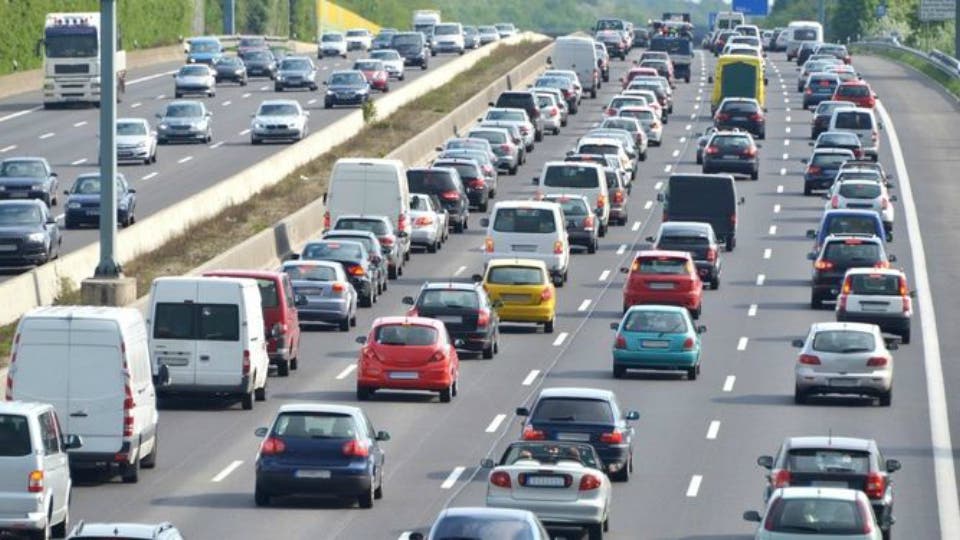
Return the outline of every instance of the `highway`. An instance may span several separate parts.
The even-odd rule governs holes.
[[[170,144],[160,146],[156,165],[122,164],[117,168],[137,191],[137,218],[141,220],[153,213],[213,185],[287,147],[289,143],[274,143],[252,146],[249,140],[251,117],[261,102],[268,99],[296,99],[311,115],[308,125],[313,133],[353,111],[356,107],[345,107],[328,110],[323,109],[324,87],[315,92],[303,90],[274,91],[273,82],[267,78],[250,78],[246,88],[230,82],[219,84],[214,98],[191,96],[183,98],[202,100],[213,114],[214,141],[209,144]],[[38,90],[0,100],[0,159],[17,156],[45,156],[59,175],[61,201],[65,201],[61,191],[70,187],[79,174],[96,171],[98,146],[97,131],[99,109],[85,108],[43,110],[41,94]],[[173,73],[182,63],[166,63],[128,73],[127,91],[117,111],[118,117],[144,117],[155,127],[155,114],[174,99]],[[97,241],[96,228],[64,231],[63,254]],[[317,82],[324,81],[332,70],[351,68],[353,60],[364,55],[354,50],[347,58],[313,60],[318,67]],[[393,90],[432,71],[407,67],[405,81],[392,80],[390,85]],[[431,58],[431,69],[441,66],[456,56],[444,54]],[[56,215],[63,215],[63,204],[53,209]]]
[[[143,472],[138,486],[86,479],[74,490],[71,518],[92,521],[173,522],[190,538],[397,538],[412,530],[425,531],[443,505],[483,505],[486,475],[476,467],[483,456],[495,457],[520,434],[513,408],[529,403],[542,386],[588,386],[615,389],[624,407],[640,411],[635,442],[635,473],[628,484],[615,484],[609,539],[715,540],[752,537],[753,525],[741,520],[743,510],[760,509],[763,478],[755,456],[773,453],[785,436],[828,434],[876,438],[886,457],[902,460],[903,470],[895,474],[897,534],[920,539],[941,538],[924,355],[928,337],[915,320],[914,341],[896,352],[895,396],[891,408],[882,408],[860,399],[816,399],[806,407],[792,404],[794,353],[789,340],[805,335],[810,323],[834,318],[832,312],[809,310],[810,243],[804,231],[817,225],[824,200],[802,196],[801,159],[808,155],[809,118],[796,94],[794,65],[773,54],[767,99],[768,121],[759,181],[738,180],[739,194],[744,196],[736,251],[725,254],[722,288],[705,293],[702,323],[707,325],[702,376],[693,382],[668,374],[612,379],[609,323],[619,319],[623,279],[618,270],[657,228],[660,214],[655,194],[672,171],[700,171],[694,160],[695,134],[709,125],[710,57],[699,56],[691,84],[680,84],[675,92],[675,112],[665,130],[664,142],[642,165],[630,201],[630,220],[625,227],[612,227],[596,255],[575,254],[568,284],[559,290],[557,332],[546,336],[527,327],[504,327],[501,354],[491,361],[466,357],[461,364],[460,395],[450,404],[439,404],[434,396],[380,393],[364,407],[378,429],[389,430],[384,497],[369,511],[331,502],[295,498],[265,510],[253,503],[253,462],[259,441],[253,434],[255,427],[267,425],[279,404],[306,400],[354,403],[355,336],[365,333],[374,317],[403,312],[402,296],[415,294],[423,280],[470,276],[481,268],[483,233],[474,214],[467,234],[457,235],[436,255],[415,255],[407,271],[373,309],[361,310],[357,332],[309,331],[303,335],[300,369],[287,379],[270,378],[267,401],[251,412],[223,404],[181,404],[161,411],[159,463],[155,470]],[[887,135],[897,129],[911,176],[937,304],[943,357],[956,345],[957,299],[948,269],[960,264],[951,201],[957,200],[950,114],[957,106],[905,69],[884,61],[855,58],[855,63],[880,96],[893,121],[882,136],[881,159],[888,170],[895,170]],[[588,100],[559,136],[547,136],[516,177],[502,177],[497,200],[532,196],[530,180],[547,160],[560,158],[600,117],[600,108],[620,87],[614,83],[604,86],[597,100]],[[223,159],[200,160],[194,164],[163,171],[167,178],[145,186],[145,202],[187,189],[204,177],[175,178],[173,173],[204,165],[215,179],[225,175]],[[900,202],[891,249],[914,283],[912,251]],[[944,375],[951,410],[957,410],[957,367],[947,362]],[[150,81],[149,97],[169,90],[169,82]],[[224,132],[238,142],[245,119]],[[176,163],[171,155],[180,147],[161,153],[161,167]],[[610,81],[615,81],[628,63],[615,62]],[[258,149],[242,149],[235,159],[252,158]],[[216,101],[237,98],[221,90]]]

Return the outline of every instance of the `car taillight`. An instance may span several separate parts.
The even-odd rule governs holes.
[[[749,147],[743,151],[741,155],[744,157],[755,157],[757,153],[757,151],[755,147]]]
[[[827,270],[831,269],[835,266],[831,261],[825,260],[817,260],[814,264],[814,268],[817,270]]]
[[[683,350],[685,351],[689,351],[693,350],[695,345],[695,340],[691,337],[687,337],[689,338],[686,338],[683,344]]]
[[[779,488],[789,486],[791,481],[791,474],[789,470],[782,469],[778,469],[772,472],[772,476],[773,488]]]
[[[387,236],[379,237],[380,244],[384,247],[390,247],[394,245],[395,241],[395,237],[391,235]]]
[[[729,216],[729,221],[731,225],[735,226],[737,223],[737,214],[732,212]]]
[[[398,217],[398,225],[397,232],[405,232],[407,229],[407,223],[408,217],[405,213],[401,213]]]
[[[805,94],[810,95],[814,94],[812,88],[808,86],[805,91]]]
[[[715,262],[717,259],[717,249],[713,247],[709,247],[707,251],[706,256],[706,260],[709,262]]]
[[[707,146],[704,153],[712,155],[717,154],[718,154],[720,149],[715,146]]]
[[[455,190],[450,190],[442,193],[441,198],[448,200],[453,200],[451,201],[459,200],[460,196],[459,192]]]
[[[250,350],[244,350],[242,357],[242,376],[249,376],[251,367]]]
[[[872,268],[881,269],[885,269],[890,267],[890,265],[889,261],[883,260],[881,260],[874,264]]]
[[[725,113],[717,113],[715,116],[715,120],[718,121],[724,121],[730,119],[730,115]]]
[[[365,457],[369,456],[369,447],[367,443],[354,439],[343,444],[342,449],[343,455],[349,457]]]
[[[579,491],[589,491],[597,489],[601,486],[601,482],[599,478],[592,474],[584,474],[581,478],[579,486]]]
[[[522,134],[526,135],[530,133],[530,129],[525,126],[520,126],[519,130]]]
[[[553,290],[550,286],[546,286],[541,292],[540,298],[541,302],[549,301],[553,296]]]
[[[433,224],[433,218],[429,216],[420,216],[415,219],[414,225],[420,227],[428,226]]]
[[[821,362],[818,356],[814,355],[805,354],[801,354],[798,359],[799,364],[812,365],[820,365]]]
[[[365,275],[365,271],[362,266],[356,264],[352,264],[348,266],[348,274],[357,277],[361,277]]]
[[[471,188],[476,189],[483,189],[486,185],[483,179],[478,178],[468,179],[468,184]]]
[[[888,362],[887,358],[880,356],[876,356],[878,357],[873,357],[869,358],[866,365],[869,367],[882,367],[886,366]]]
[[[559,113],[559,109],[558,111],[557,107],[551,107],[549,110],[549,116],[554,117],[556,117]]]
[[[614,430],[614,431],[600,434],[600,442],[607,444],[622,444],[624,439],[623,434],[620,430]]]
[[[599,194],[596,201],[596,206],[597,208],[601,208],[605,207],[607,203],[605,195]]]
[[[334,282],[331,286],[331,288],[332,292],[337,293],[342,293],[346,291],[346,284],[339,282]]]
[[[831,208],[835,208],[833,209],[839,208],[839,197],[838,195],[834,195],[831,199]]]
[[[485,309],[479,309],[477,313],[477,328],[486,328],[490,322],[490,314],[489,310]]]
[[[28,475],[28,483],[27,488],[29,493],[42,493],[44,490],[44,472],[41,470],[33,470]]]
[[[331,225],[331,216],[329,211],[324,213],[323,227],[325,231],[330,229]]]
[[[123,420],[123,437],[129,437],[133,436],[134,424],[133,410],[135,407],[135,402],[132,393],[132,389],[129,382],[129,374],[124,388],[125,396],[123,404],[124,413]]]
[[[582,227],[583,225],[584,229],[589,231],[593,229],[594,225],[594,217],[591,215],[589,215],[584,218],[582,222]]]
[[[513,150],[513,146],[509,144],[501,144],[499,147],[501,151],[507,152],[511,152]]]
[[[627,348],[627,344],[624,336],[623,336],[619,334],[616,337],[615,344],[615,348],[618,349],[625,349]]]
[[[434,353],[428,360],[428,362],[442,362],[446,357],[445,353],[441,350]]]
[[[763,115],[758,112],[757,112],[750,115],[749,118],[752,121],[759,121],[763,120]]]
[[[822,171],[821,167],[814,165],[810,165],[807,169],[807,174],[820,174]]]
[[[554,242],[554,246],[553,250],[554,254],[562,254],[564,251],[564,246],[562,241],[558,240]]]
[[[616,115],[618,111],[615,109],[609,107],[605,109],[605,116],[611,116],[611,117]]]
[[[486,237],[485,240],[484,245],[484,249],[486,253],[493,253],[494,251],[494,242],[492,238],[493,237]]]
[[[536,429],[530,426],[526,426],[523,431],[522,436],[522,440],[545,440],[546,438],[545,433],[541,430]]]
[[[866,484],[864,490],[870,499],[880,499],[884,496],[886,485],[886,478],[881,474],[876,472],[872,472],[867,475]]]
[[[285,450],[285,444],[282,439],[272,436],[264,440],[260,450],[261,455],[275,455],[283,453]]]
[[[623,204],[625,200],[625,196],[623,190],[617,188],[614,192],[612,199],[615,204]]]
[[[508,489],[512,488],[512,482],[510,476],[507,472],[503,471],[496,471],[491,474],[489,478],[490,483],[498,487]]]

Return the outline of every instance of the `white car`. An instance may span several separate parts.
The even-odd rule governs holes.
[[[650,146],[660,146],[662,142],[663,132],[663,126],[655,110],[650,107],[623,107],[619,112],[617,116],[621,117],[634,118],[640,122],[647,136]]]
[[[70,533],[69,540],[98,540],[102,538],[122,538],[126,540],[183,540],[183,536],[172,523],[166,522],[154,524],[120,523],[88,523],[82,522]]]
[[[175,84],[175,98],[179,99],[185,95],[190,94],[202,94],[213,98],[216,94],[216,81],[215,76],[216,72],[210,67],[205,64],[189,64],[181,67],[173,76]]]
[[[390,49],[373,50],[369,54],[370,58],[379,60],[383,63],[385,70],[390,77],[402,81],[405,79],[405,67],[403,58],[396,50]]]
[[[434,26],[434,37],[432,41],[431,51],[431,55],[435,56],[438,52],[450,52],[457,53],[461,55],[465,53],[465,39],[462,25],[459,23],[442,23]]]
[[[343,34],[338,32],[329,32],[323,34],[320,39],[318,45],[318,59],[322,59],[325,57],[338,57],[347,58],[347,42]]]
[[[536,87],[531,89],[535,95],[549,95],[553,96],[556,105],[559,111],[560,123],[560,127],[566,127],[570,113],[568,104],[561,90],[557,88],[543,87]]]
[[[259,144],[265,140],[278,140],[299,141],[308,134],[308,121],[309,111],[304,111],[299,102],[295,100],[268,100],[261,103],[251,123],[250,139],[252,144]]]
[[[837,302],[836,311],[837,322],[860,322],[878,325],[882,331],[899,335],[903,344],[909,344],[911,337],[911,320],[913,313],[913,299],[915,292],[909,288],[907,278],[903,271],[895,269],[851,268],[846,272]]]
[[[549,130],[555,135],[559,135],[563,117],[560,108],[558,104],[556,96],[548,94],[544,94],[540,93],[535,95],[542,116],[545,130]]]
[[[348,29],[345,37],[347,50],[356,50],[369,51],[372,47],[373,34],[369,30],[363,29]]]
[[[757,528],[755,540],[830,540],[840,538],[847,540],[881,540],[883,536],[867,495],[863,491],[833,487],[787,487],[778,489],[774,492],[763,515],[756,511],[748,511],[743,514],[743,520],[764,524]]]
[[[794,340],[792,344],[800,350],[795,368],[795,403],[800,404],[806,403],[808,396],[818,394],[835,394],[877,397],[881,406],[890,406],[892,399],[894,360],[890,350],[897,350],[897,340],[891,340],[889,346],[882,335],[878,326],[873,324],[846,322],[822,322],[812,324],[807,338]]]
[[[152,128],[147,120],[142,118],[121,118],[117,120],[116,137],[117,162],[136,161],[146,164],[157,163],[157,133]]]
[[[584,528],[591,539],[600,538],[608,528],[612,494],[610,482],[594,449],[589,443],[541,441],[511,443],[497,464],[485,459],[481,465],[492,469],[488,477],[486,503],[488,507],[528,510],[534,513],[543,524],[568,527],[575,526]]]
[[[430,195],[419,193],[410,193],[410,207],[411,211],[410,218],[412,224],[411,233],[411,245],[422,247],[430,253],[434,253],[441,249],[447,229],[447,214]]]
[[[886,184],[872,179],[848,179],[836,180],[825,196],[825,210],[846,208],[857,209],[874,210],[880,216],[886,232],[891,235],[895,219],[895,209],[893,203],[898,200],[896,196],[889,193]]]

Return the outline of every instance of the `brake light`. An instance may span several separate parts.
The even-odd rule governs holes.
[[[807,174],[820,174],[822,171],[821,167],[814,165],[809,165],[807,169]]]
[[[798,360],[800,364],[809,365],[820,365],[821,362],[818,356],[814,355],[805,354],[801,354]]]
[[[588,216],[584,218],[582,222],[582,226],[588,231],[593,229],[594,225],[594,218],[592,215],[588,215]]]
[[[429,216],[420,216],[415,219],[414,225],[420,227],[428,226],[433,224],[433,218]]]
[[[336,293],[342,293],[346,291],[346,284],[339,282],[334,282],[331,286],[331,290]]]
[[[483,179],[477,178],[469,179],[467,183],[471,188],[476,189],[483,189],[486,185]]]
[[[847,295],[851,293],[852,289],[852,278],[848,276],[844,281],[842,286],[841,293]]]
[[[625,349],[627,348],[627,344],[625,339],[623,335],[618,334],[616,337],[615,344],[615,348],[618,349]]]
[[[730,115],[725,113],[723,113],[718,112],[715,116],[715,120],[718,121],[724,121],[730,119]]]
[[[395,237],[391,235],[387,236],[384,236],[379,238],[379,242],[380,242],[382,246],[387,247],[393,246],[395,242]]]
[[[499,146],[500,150],[504,151],[505,152],[509,152],[513,149],[512,145],[508,144],[504,143],[506,144],[502,144]]]
[[[730,224],[735,226],[737,223],[737,214],[735,213],[731,213],[729,217]]]
[[[441,362],[445,360],[446,356],[444,352],[444,351],[441,350],[436,352],[428,359],[428,362]]]
[[[623,204],[625,200],[625,197],[623,191],[624,190],[618,189],[614,192],[612,199],[613,197],[613,202],[616,204]]]
[[[873,267],[877,269],[885,269],[890,267],[890,263],[886,260],[882,260],[875,263]]]
[[[512,482],[510,477],[508,473],[504,471],[496,471],[491,474],[489,479],[490,483],[498,487],[508,489],[512,488]]]
[[[848,298],[848,293],[841,293],[838,297],[838,311],[842,312],[846,310]],[[846,287],[846,283],[844,286]]]
[[[242,356],[242,376],[249,376],[250,372],[251,364],[250,355],[250,351],[245,349]]]
[[[33,493],[42,493],[44,490],[44,474],[42,470],[33,470],[28,475],[28,492]]]
[[[441,198],[448,200],[453,200],[451,201],[459,200],[460,196],[459,192],[455,190],[450,190],[442,193]]]
[[[755,157],[757,153],[757,151],[755,147],[747,147],[749,148],[745,149],[741,155],[744,157]]]
[[[605,207],[607,203],[606,196],[601,194],[597,196],[596,206],[597,208],[601,208]]]
[[[493,170],[492,166],[488,164],[485,164],[481,166],[482,170],[485,174],[492,174]]]
[[[605,111],[605,115],[608,116],[615,116],[617,112],[617,110],[611,107],[608,107]]]
[[[814,264],[814,268],[817,270],[827,270],[831,269],[835,266],[831,261],[825,260],[817,260]]]
[[[276,455],[285,452],[285,444],[279,437],[271,436],[264,440],[260,450],[261,455]]]
[[[887,358],[880,356],[876,356],[878,357],[873,357],[869,358],[866,365],[869,367],[882,367],[886,366],[888,362]]]
[[[479,309],[477,313],[477,324],[478,328],[486,328],[490,321],[490,314],[489,310],[485,309]]]
[[[562,241],[558,240],[554,242],[554,246],[553,250],[554,254],[562,254],[564,251],[564,246]]]
[[[331,226],[331,218],[330,213],[328,210],[324,215],[323,227],[325,231],[329,230]]]
[[[749,119],[753,121],[759,121],[763,120],[763,116],[759,112],[755,112],[749,116]]]
[[[600,436],[600,442],[607,444],[622,444],[624,439],[623,434],[620,430],[616,430],[606,433],[602,433]]]
[[[885,493],[886,483],[886,477],[876,472],[872,472],[868,474],[864,491],[870,499],[881,499]]]
[[[601,486],[601,482],[599,478],[592,474],[584,474],[581,478],[579,486],[579,491],[589,491],[597,489]]]
[[[707,251],[706,256],[706,260],[710,262],[715,262],[717,258],[717,249],[713,247],[709,247]]]
[[[133,436],[134,424],[133,410],[135,406],[135,402],[132,394],[132,390],[129,381],[129,374],[126,374],[127,380],[124,388],[125,396],[123,404],[124,411],[123,422],[123,437],[129,437]]]
[[[549,116],[554,117],[558,115],[558,111],[556,107],[551,107],[549,110]]]
[[[349,457],[365,457],[369,456],[369,447],[365,442],[354,439],[343,444],[342,449],[343,455]]]
[[[717,154],[719,153],[719,149],[715,146],[709,146],[705,149],[705,153],[712,155]]]
[[[553,290],[551,286],[546,286],[541,292],[540,298],[541,302],[548,301],[553,298]]]
[[[522,440],[545,440],[546,438],[545,433],[541,430],[536,429],[530,426],[526,426],[523,431],[522,436]]]
[[[694,349],[695,343],[694,339],[691,337],[687,337],[689,338],[686,338],[683,344],[683,350],[686,351],[690,351]]]
[[[778,469],[773,471],[772,478],[774,489],[789,486],[791,481],[791,474],[789,470],[782,469]]]
[[[839,197],[838,195],[834,195],[831,199],[831,208],[835,208],[833,209],[839,208]]]
[[[810,95],[812,95],[813,92],[811,87],[808,86],[805,91],[805,94]]]
[[[361,277],[365,275],[365,271],[361,265],[353,264],[348,266],[348,274],[357,277]]]
[[[405,213],[401,213],[398,217],[398,229],[397,227],[398,232],[405,232],[407,229],[407,216]]]
[[[486,237],[485,240],[484,244],[484,248],[486,253],[493,253],[494,251],[494,242],[492,238],[493,237]]]

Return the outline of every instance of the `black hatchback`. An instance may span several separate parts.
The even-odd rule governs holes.
[[[452,228],[455,233],[461,233],[468,227],[469,211],[469,199],[457,169],[448,167],[430,167],[426,168],[411,168],[406,171],[408,190],[412,193],[419,193],[436,196],[439,200],[442,208],[448,212]]]
[[[660,250],[688,252],[693,260],[701,280],[705,282],[710,282],[710,288],[715,290],[719,288],[722,269],[722,262],[720,254],[719,243],[710,223],[673,221],[661,224],[657,237],[650,236],[645,239],[653,244],[653,249]]]
[[[714,115],[714,124],[717,129],[724,130],[739,128],[749,132],[762,141],[765,137],[765,114],[756,99],[748,98],[724,98]]]
[[[312,241],[305,245],[301,253],[292,255],[291,258],[305,260],[320,260],[338,262],[343,266],[349,280],[359,296],[359,304],[364,307],[371,307],[376,302],[378,295],[375,280],[375,270],[365,246],[360,241],[333,240]]]
[[[499,350],[499,319],[496,308],[490,300],[481,283],[475,282],[428,282],[423,285],[417,298],[403,297],[403,303],[413,306],[406,315],[433,318],[443,322],[450,336],[451,340],[458,343],[457,348],[468,351],[481,352],[484,359],[492,359]]]

